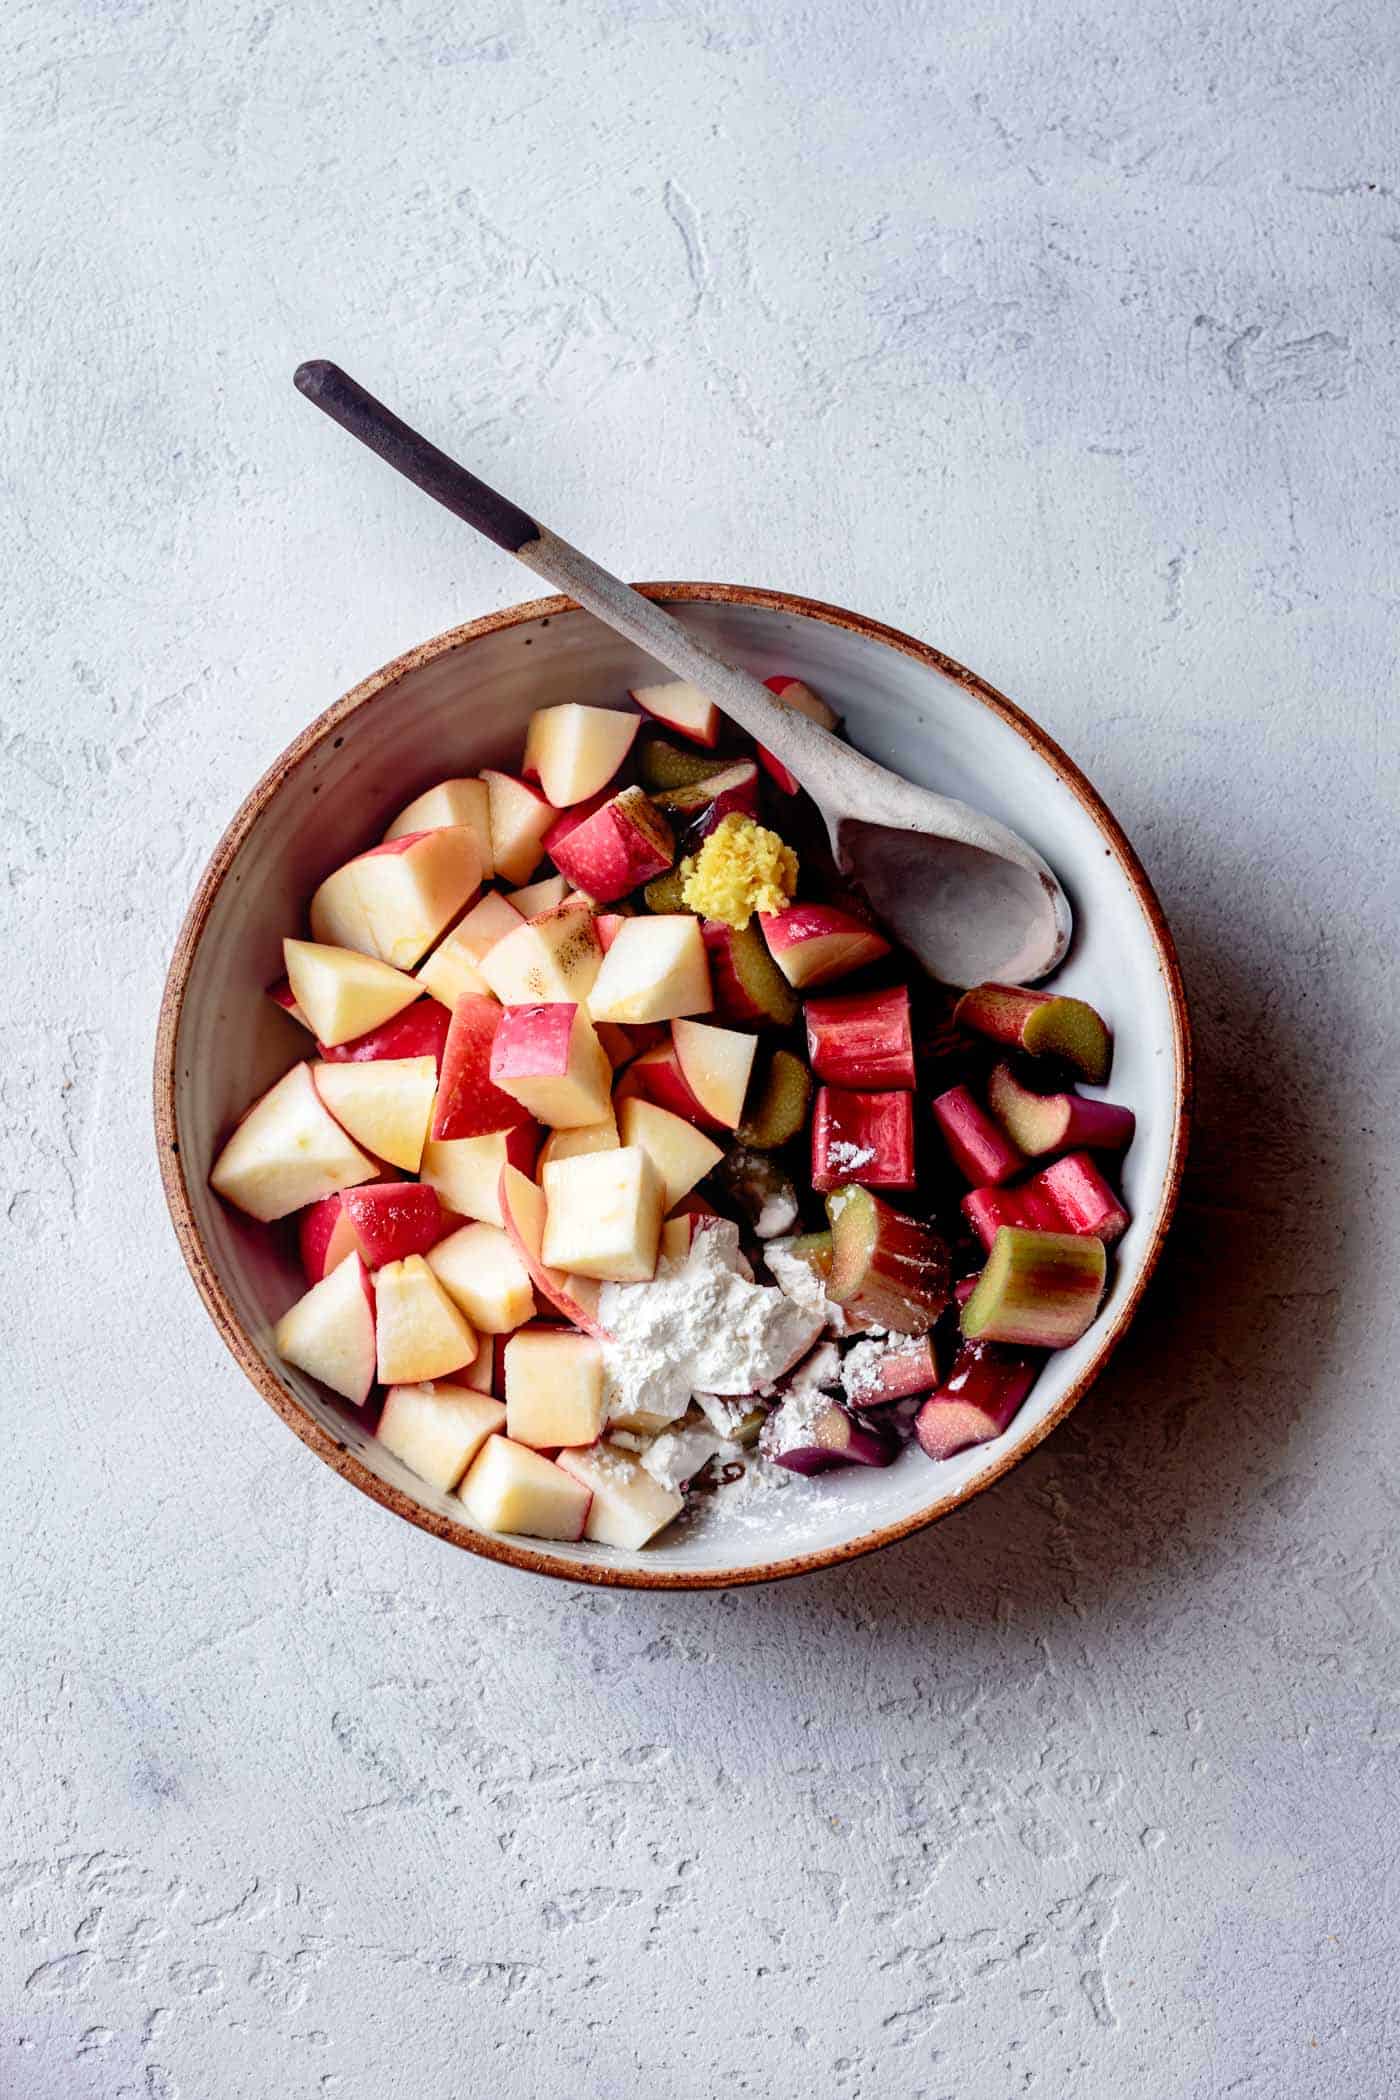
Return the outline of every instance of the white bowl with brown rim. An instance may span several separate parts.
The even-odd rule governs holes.
[[[1121,830],[1084,776],[1029,718],[974,674],[927,645],[856,614],[780,592],[712,584],[642,585],[736,661],[764,676],[779,670],[806,680],[840,710],[853,743],[907,777],[984,809],[1022,832],[1058,872],[1074,904],[1077,933],[1055,987],[1090,998],[1116,1030],[1112,1095],[1137,1111],[1138,1134],[1125,1163],[1124,1192],[1134,1220],[1119,1247],[1103,1311],[1079,1344],[1052,1357],[1007,1433],[935,1466],[915,1446],[884,1471],[853,1468],[772,1488],[746,1480],[707,1496],[643,1553],[478,1532],[454,1497],[427,1488],[331,1394],[275,1356],[272,1325],[305,1287],[289,1237],[242,1219],[211,1193],[206,1179],[221,1137],[249,1100],[305,1051],[306,1036],[262,992],[281,972],[281,938],[302,930],[307,897],[328,870],[379,838],[391,815],[435,779],[517,764],[529,713],[564,699],[623,706],[627,686],[655,678],[652,662],[564,598],[519,605],[435,637],[369,677],[305,729],[254,787],[216,847],[182,927],[162,1000],[155,1068],[156,1130],[165,1189],[180,1248],[212,1319],[252,1385],[325,1464],[399,1516],[458,1546],[527,1571],[600,1584],[698,1589],[774,1579],[832,1565],[913,1533],[987,1488],[1061,1422],[1098,1375],[1127,1328],[1164,1243],[1184,1165],[1190,1097],[1190,1033],[1171,936],[1149,882]]]

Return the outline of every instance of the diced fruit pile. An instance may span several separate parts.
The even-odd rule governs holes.
[[[1133,1113],[1077,1089],[1107,1082],[1112,1043],[1100,1015],[1077,999],[991,984],[954,998],[890,945],[837,875],[817,813],[781,763],[740,736],[693,687],[637,688],[634,712],[569,703],[531,717],[520,772],[442,780],[399,812],[381,842],[330,873],[309,900],[309,938],[288,938],[273,998],[316,1042],[241,1118],[212,1168],[213,1188],[252,1219],[293,1229],[308,1287],[274,1331],[280,1355],[375,1420],[382,1444],[485,1529],[638,1549],[674,1520],[688,1497],[772,1464],[789,1474],[891,1462],[911,1442],[937,1461],[1006,1430],[1049,1352],[1079,1340],[1102,1304],[1111,1247],[1130,1222],[1110,1174],[1133,1138]],[[658,1334],[695,1330],[680,1377],[636,1354],[649,1302]],[[834,731],[833,711],[797,680],[771,678],[774,692]],[[704,1314],[720,1301],[733,1308],[733,1337]]]

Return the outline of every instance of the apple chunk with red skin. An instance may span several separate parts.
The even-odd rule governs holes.
[[[674,1039],[668,1034],[667,1039],[634,1057],[619,1077],[614,1096],[619,1103],[635,1096],[650,1101],[700,1127],[724,1128],[718,1119],[708,1113],[685,1078]]]
[[[335,1192],[377,1177],[378,1165],[352,1142],[320,1099],[309,1063],[296,1065],[248,1109],[218,1156],[210,1175],[210,1184],[222,1198],[261,1222],[271,1222]]]
[[[575,1003],[557,1003],[507,1008],[493,1043],[490,1071],[492,1084],[519,1101],[535,1119],[555,1129],[597,1124],[610,1112],[612,1067],[585,1010]]]
[[[490,997],[467,995],[457,1001],[444,1051],[431,1136],[436,1141],[478,1136],[528,1121],[528,1112],[518,1101],[495,1086],[490,1076],[494,1041],[503,1017],[503,1009]]]
[[[684,1079],[707,1115],[724,1128],[735,1129],[741,1121],[757,1045],[754,1036],[685,1018],[676,1018],[671,1027],[677,1057]]]
[[[384,1025],[419,998],[422,990],[413,978],[358,950],[289,939],[282,944],[289,990],[306,1023],[321,1042],[337,1046]]]
[[[411,970],[446,927],[468,904],[481,882],[481,857],[474,833],[466,827],[452,827],[405,835],[385,842],[341,866],[321,884],[313,896],[309,913],[314,940],[357,950],[403,970]]]
[[[541,1136],[533,1121],[524,1121],[510,1128],[457,1139],[427,1141],[420,1169],[420,1180],[436,1192],[445,1208],[459,1216],[498,1225],[504,1225],[499,1203],[499,1186],[502,1167],[510,1165],[528,1176],[534,1165]]]
[[[807,716],[827,731],[835,731],[840,718],[829,704],[803,682],[787,675],[777,675],[764,681],[767,687],[788,707]],[[759,760],[778,786],[787,794],[796,794],[800,788],[800,782],[787,766],[765,747],[760,745],[758,749]]]
[[[721,718],[716,704],[690,682],[676,681],[630,689],[630,696],[646,713],[696,743],[712,749],[719,741]]]
[[[760,914],[760,922],[770,953],[793,989],[828,983],[890,953],[890,943],[870,926],[839,908],[822,904],[797,904],[777,914]]]
[[[671,867],[675,857],[675,842],[668,823],[640,787],[630,787],[610,799],[561,838],[552,833],[547,845],[557,867],[568,880],[598,903],[612,902]]]
[[[416,1384],[452,1374],[473,1362],[479,1349],[475,1332],[421,1256],[416,1255],[381,1267],[375,1278],[378,1374],[384,1385]]]
[[[432,1056],[440,1073],[445,1046],[450,1029],[451,1011],[434,998],[422,998],[380,1027],[337,1046],[321,1041],[318,1046],[324,1063],[363,1062]]]
[[[373,1388],[376,1366],[376,1326],[375,1295],[367,1270],[357,1254],[351,1252],[281,1317],[274,1330],[274,1346],[284,1359],[324,1383],[356,1407],[364,1404]]]
[[[491,841],[488,787],[483,779],[458,777],[440,782],[416,798],[401,811],[384,834],[386,842],[414,833],[440,828],[466,828],[473,833],[478,847],[482,880],[489,880],[495,872]]]
[[[328,1196],[304,1211],[299,1223],[299,1244],[303,1270],[313,1284],[339,1264],[349,1252],[358,1252],[371,1270],[414,1253],[427,1253],[449,1228],[435,1191],[416,1181],[383,1181]]]
[[[516,885],[528,882],[543,854],[543,840],[559,812],[527,782],[488,768],[481,776],[488,787],[492,850],[497,876]]]
[[[498,1401],[463,1384],[442,1380],[419,1384],[394,1386],[387,1394],[376,1434],[379,1441],[430,1486],[447,1493],[455,1486],[488,1437],[504,1427],[505,1407]]]
[[[605,1020],[623,1024],[667,1020],[709,1011],[712,1003],[708,964],[697,918],[688,914],[662,914],[626,920],[605,955],[587,1000],[594,1022]]]
[[[581,1331],[605,1342],[613,1339],[573,1288],[574,1278],[545,1263],[542,1255],[547,1219],[547,1199],[540,1187],[520,1171],[508,1165],[501,1170],[499,1186],[499,1206],[505,1230],[524,1263],[536,1290]]]
[[[472,1521],[482,1530],[570,1542],[582,1539],[591,1501],[591,1491],[541,1454],[498,1434],[489,1436],[467,1473],[457,1494]]]
[[[612,778],[628,754],[642,718],[613,710],[570,703],[535,711],[529,721],[521,770],[527,778],[537,778],[549,802],[557,808],[584,801],[602,789]]]

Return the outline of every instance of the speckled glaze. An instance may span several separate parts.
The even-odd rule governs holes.
[[[854,1471],[782,1493],[740,1524],[715,1496],[700,1516],[638,1555],[583,1544],[547,1548],[474,1530],[455,1499],[427,1489],[310,1380],[280,1364],[271,1348],[271,1325],[304,1286],[288,1246],[228,1212],[205,1181],[220,1135],[253,1094],[305,1049],[305,1035],[260,995],[280,969],[280,937],[300,925],[306,896],[329,868],[378,837],[395,809],[438,777],[516,761],[530,710],[574,697],[608,705],[646,670],[646,659],[563,598],[537,601],[490,615],[421,644],[361,683],[306,729],[256,785],[220,841],[194,897],[172,960],[160,1017],[155,1068],[156,1131],[165,1190],[182,1252],[216,1326],[256,1389],[316,1453],[356,1487],[440,1538],[531,1572],[613,1586],[715,1588],[796,1575],[862,1554],[929,1524],[988,1486],[1055,1428],[1091,1384],[1127,1328],[1170,1226],[1185,1156],[1190,1102],[1190,1040],[1185,1001],[1171,939],[1146,875],[1108,810],[1069,759],[1000,693],[931,647],[852,613],[780,593],[722,584],[643,585],[747,668],[798,674],[838,706],[856,745],[931,787],[947,790],[1015,825],[1046,855],[1070,891],[1079,930],[1057,985],[1095,999],[1118,1032],[1112,1093],[1138,1110],[1139,1134],[1124,1175],[1134,1223],[1121,1245],[1111,1292],[1091,1334],[1052,1360],[1008,1434],[934,1468],[915,1451],[885,1472]]]

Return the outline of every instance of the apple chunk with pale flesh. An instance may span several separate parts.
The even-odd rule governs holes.
[[[622,1447],[605,1441],[581,1450],[561,1449],[558,1466],[591,1492],[592,1499],[583,1535],[592,1541],[628,1550],[638,1550],[680,1513],[685,1501],[679,1490],[664,1487],[645,1471],[638,1459]]]
[[[564,834],[552,833],[546,844],[557,866],[572,884],[600,904],[614,901],[670,868],[675,858],[674,836],[664,817],[639,786],[625,789]]]
[[[700,1103],[682,1071],[673,1036],[668,1032],[666,1039],[633,1058],[619,1077],[614,1096],[618,1102],[634,1096],[649,1100],[702,1127],[723,1127]]]
[[[848,974],[890,953],[890,943],[870,926],[836,907],[820,904],[797,904],[777,914],[760,914],[760,922],[769,952],[794,989],[823,984]]]
[[[523,915],[501,893],[491,890],[480,898],[420,965],[415,980],[450,1010],[464,994],[485,995],[491,990],[479,968],[481,958],[500,940],[523,924]]]
[[[535,711],[529,721],[521,771],[529,778],[538,778],[546,798],[557,808],[584,801],[602,789],[619,769],[634,740],[642,718],[612,710],[571,703]]]
[[[320,1381],[358,1407],[367,1400],[374,1384],[376,1363],[375,1295],[367,1270],[357,1254],[351,1253],[317,1283],[279,1320],[274,1330],[274,1345],[281,1357]]]
[[[512,1127],[458,1139],[440,1140],[430,1138],[424,1148],[420,1171],[421,1180],[437,1194],[445,1208],[461,1217],[500,1225],[504,1223],[499,1204],[499,1184],[502,1167],[509,1165],[528,1175],[534,1163],[539,1143],[539,1128],[529,1120]]]
[[[619,1125],[623,1145],[640,1147],[650,1157],[662,1182],[664,1210],[670,1211],[724,1157],[722,1150],[690,1122],[644,1099],[633,1097],[622,1102]]]
[[[524,1173],[507,1165],[500,1174],[499,1205],[505,1230],[528,1271],[535,1290],[584,1333],[604,1342],[613,1339],[596,1319],[596,1285],[591,1292],[588,1277],[567,1275],[545,1262],[542,1251],[546,1227],[547,1207],[544,1191]]]
[[[764,681],[768,688],[788,707],[807,716],[829,731],[835,731],[840,718],[829,704],[803,682],[787,675],[777,675]],[[761,745],[757,748],[759,760],[775,782],[786,794],[797,794],[801,783],[787,766],[765,747]]]
[[[496,876],[517,886],[529,880],[543,854],[543,839],[559,812],[529,784],[508,774],[488,769],[481,776],[488,787],[492,848]]]
[[[570,1002],[508,1007],[494,1040],[490,1071],[492,1083],[521,1103],[537,1121],[556,1129],[598,1124],[609,1112],[613,1070],[584,1008]]]
[[[541,1256],[547,1266],[605,1281],[628,1283],[650,1280],[655,1271],[663,1206],[663,1181],[649,1153],[640,1145],[624,1145],[616,1150],[552,1162],[544,1171],[546,1217]]]
[[[497,1434],[489,1437],[468,1471],[457,1493],[471,1520],[483,1530],[571,1542],[583,1538],[592,1492],[542,1455]]]
[[[718,743],[720,731],[720,715],[715,703],[688,681],[677,681],[631,689],[630,696],[647,714],[702,746],[712,748]]]
[[[531,1277],[521,1255],[502,1227],[474,1220],[440,1241],[427,1255],[428,1265],[450,1296],[478,1332],[487,1334],[510,1333],[534,1317],[536,1307]]]
[[[537,1165],[540,1174],[550,1161],[584,1154],[618,1149],[621,1142],[615,1114],[610,1107],[606,1115],[594,1123],[549,1131],[540,1152]]]
[[[322,1101],[350,1136],[381,1159],[407,1172],[418,1172],[431,1118],[437,1086],[437,1066],[432,1056],[417,1058],[320,1064],[313,1069],[313,1078]]]
[[[384,1385],[415,1384],[449,1375],[472,1363],[478,1350],[476,1334],[420,1255],[381,1267],[376,1276],[378,1375]]]
[[[354,1144],[320,1099],[309,1063],[297,1064],[249,1108],[223,1148],[209,1176],[212,1188],[229,1203],[262,1222],[271,1222],[335,1192],[375,1178],[378,1165]]]
[[[607,951],[587,999],[592,1019],[623,1024],[660,1021],[707,1012],[712,1004],[708,963],[698,919],[688,914],[661,914],[625,920]]]
[[[282,943],[288,986],[305,1021],[322,1044],[336,1046],[360,1036],[388,1022],[421,995],[421,987],[414,979],[369,955],[352,949],[287,939]]]
[[[412,970],[441,933],[470,901],[481,882],[481,857],[474,833],[464,826],[403,835],[369,850],[338,869],[323,882],[313,896],[309,913],[314,940],[357,950],[404,970]]]
[[[604,958],[589,905],[570,899],[513,929],[489,949],[479,963],[480,972],[495,997],[505,1006],[521,1006],[559,1001],[587,1000]]]
[[[706,1114],[724,1127],[734,1130],[741,1121],[756,1050],[755,1036],[683,1018],[673,1021],[672,1034],[681,1072]]]
[[[466,828],[474,834],[480,856],[481,879],[489,880],[494,873],[489,814],[489,791],[484,780],[472,778],[453,778],[439,783],[416,798],[401,811],[385,833],[385,842],[413,833],[444,828]]]
[[[601,1347],[594,1338],[567,1330],[538,1327],[513,1334],[504,1349],[506,1433],[514,1442],[545,1451],[592,1444],[600,1436],[606,1411]]]
[[[453,1489],[486,1440],[504,1427],[505,1405],[465,1385],[444,1381],[395,1386],[388,1391],[376,1434],[379,1441],[430,1486],[445,1492]]]

